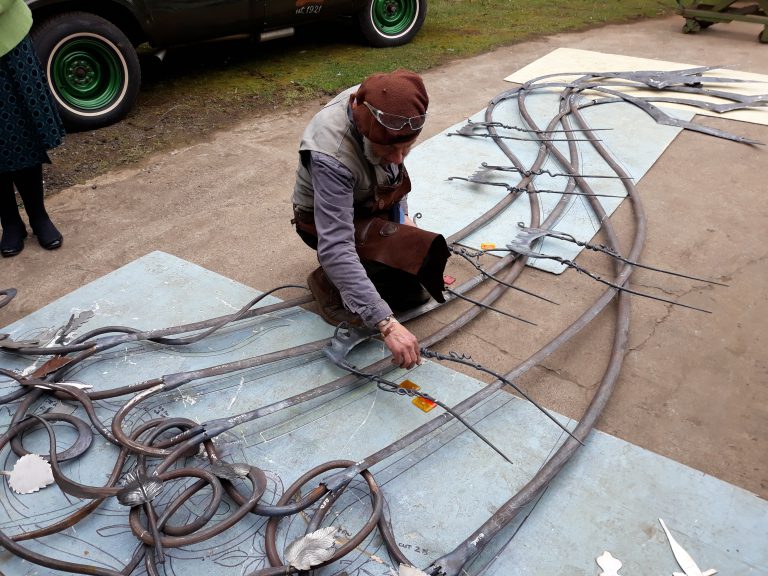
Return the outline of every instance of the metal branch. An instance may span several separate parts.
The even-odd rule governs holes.
[[[388,380],[378,375],[361,371],[347,362],[344,362],[337,365],[347,370],[356,376],[366,378],[377,383],[377,386],[384,391],[399,394],[397,395],[423,398],[436,404],[464,425],[469,430],[498,454],[509,463],[514,464],[503,452],[468,422],[458,413],[444,403],[438,400],[426,393],[410,388],[405,388],[394,382]]]
[[[476,179],[472,177],[468,178],[455,176],[451,176],[446,180],[461,180],[473,183],[500,187],[504,187],[510,192],[533,193],[537,194],[542,193],[549,194],[570,195],[579,196],[602,197],[623,199],[626,197],[621,195],[616,195],[568,191],[544,190],[537,189],[533,190],[529,190],[524,188],[519,188],[505,183],[499,182],[484,181]]]
[[[480,128],[499,128],[517,131],[527,133],[545,134],[556,133],[567,133],[591,131],[598,131],[613,130],[613,128],[570,129],[549,129],[545,130],[535,129],[527,129],[516,126],[508,125],[496,121],[490,122],[474,122],[470,120],[467,120],[467,125],[458,131],[463,133],[469,133],[469,131],[465,129],[469,127],[473,130]]]
[[[727,284],[704,278],[676,272],[656,267],[639,263],[628,259],[620,255],[610,248],[604,245],[597,245],[578,240],[570,234],[547,230],[542,230],[544,236],[566,241],[593,251],[599,252],[636,267],[696,281],[700,281],[719,286],[728,287]]]
[[[562,176],[565,177],[574,177],[590,179],[623,179],[634,180],[634,177],[625,177],[618,175],[598,175],[576,174],[556,172],[552,172],[548,169],[530,170],[522,169],[512,166],[501,166],[489,165],[485,162],[482,162],[481,167],[471,178],[473,178],[477,175],[485,175],[486,172],[494,171],[515,172],[527,177],[539,175],[548,175],[552,177]]]
[[[450,252],[463,258],[468,262],[485,277],[494,281],[502,285],[544,301],[555,305],[559,305],[559,303],[530,291],[506,282],[484,270],[480,264],[474,260],[485,252],[470,253],[463,248],[457,249],[453,247],[449,247]]]
[[[544,414],[572,438],[584,446],[582,441],[577,438],[548,411],[534,400],[515,384],[498,373],[476,362],[469,356],[452,352],[446,355],[423,347],[420,354],[426,358],[432,358],[443,361],[449,361],[469,366],[477,370],[491,375],[514,389]]]
[[[620,291],[682,307],[706,313],[711,313],[711,311],[701,308],[677,302],[634,290],[613,282],[604,279],[600,276],[591,272],[572,261],[559,256],[542,254],[516,244],[512,243],[507,245],[508,249],[513,252],[525,255],[532,258],[537,258],[551,260],[555,261],[586,275],[591,278],[601,283]]]
[[[529,142],[536,142],[540,143],[545,142],[556,142],[579,141],[597,141],[596,139],[576,138],[539,138],[541,139],[520,137],[509,135],[504,135],[485,133],[465,133],[459,131],[448,133],[447,136],[455,136],[455,135],[467,137],[478,137],[498,139],[505,139]]]
[[[520,317],[511,314],[473,299],[459,293],[447,287],[446,286],[445,290],[456,297],[467,301],[483,308],[493,311],[531,325],[536,326],[537,324]]]

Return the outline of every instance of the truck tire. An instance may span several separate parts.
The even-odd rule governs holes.
[[[368,0],[365,7],[358,15],[358,20],[361,32],[370,45],[377,47],[387,47],[403,45],[411,41],[423,24],[427,11],[427,0]]]
[[[38,24],[32,31],[32,38],[65,127],[71,131],[85,130],[106,126],[124,118],[135,104],[140,85],[140,67],[137,54],[133,46],[123,32],[110,22],[96,15],[83,12],[70,12],[57,15]]]

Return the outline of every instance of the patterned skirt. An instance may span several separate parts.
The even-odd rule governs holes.
[[[64,130],[46,81],[40,62],[36,54],[30,37],[26,36],[18,45],[0,59],[0,172],[9,172],[49,162],[47,151],[59,145],[64,134]]]

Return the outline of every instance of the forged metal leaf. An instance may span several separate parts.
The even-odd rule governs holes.
[[[479,167],[473,174],[469,176],[468,181],[473,182],[476,180],[485,180],[492,175],[493,169],[485,167]]]
[[[41,366],[35,369],[32,373],[36,378],[42,378],[71,363],[73,359],[66,356],[55,356],[47,361]]]
[[[595,560],[602,570],[599,576],[619,576],[618,571],[622,566],[622,562],[618,559],[612,556],[610,552],[604,550],[604,553]]]
[[[0,348],[13,349],[17,349],[30,346],[37,346],[40,341],[36,339],[32,340],[25,340],[15,341],[9,337],[7,337],[0,340]]]
[[[472,136],[476,135],[476,130],[483,129],[487,131],[487,126],[483,123],[468,123],[457,130],[457,134],[461,135]]]
[[[684,571],[687,576],[703,576],[702,572],[688,552],[680,545],[672,535],[663,520],[659,517],[659,521],[667,538],[675,558],[679,565]]]
[[[398,576],[428,576],[426,573],[414,567],[404,564],[400,564]]]
[[[211,472],[219,478],[232,481],[244,478],[247,476],[250,469],[249,465],[242,463],[234,463],[230,464],[222,461],[216,461],[211,464]]]
[[[94,316],[93,310],[86,310],[76,315],[72,315],[63,330],[59,340],[62,340],[66,336],[76,330]]]
[[[321,528],[294,541],[285,550],[285,558],[288,563],[299,570],[308,570],[317,565],[328,560],[333,556],[334,550],[334,536],[338,529],[331,526],[325,528]]]
[[[132,471],[125,476],[125,483],[123,487],[116,495],[119,502],[125,506],[134,507],[153,500],[162,490],[163,485],[162,482],[137,471]]]
[[[40,456],[36,454],[27,454],[18,459],[11,473],[6,473],[9,477],[9,485],[14,492],[21,494],[27,494],[35,492],[53,483],[54,479],[50,464]]]
[[[37,339],[39,343],[38,345],[42,347],[52,347],[57,345],[56,341],[63,327],[59,327],[57,328],[50,328],[40,335],[39,335]]]

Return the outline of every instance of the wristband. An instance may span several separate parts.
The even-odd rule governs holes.
[[[377,327],[384,338],[386,338],[392,331],[395,327],[399,323],[396,318],[392,316],[389,316],[377,323]]]

